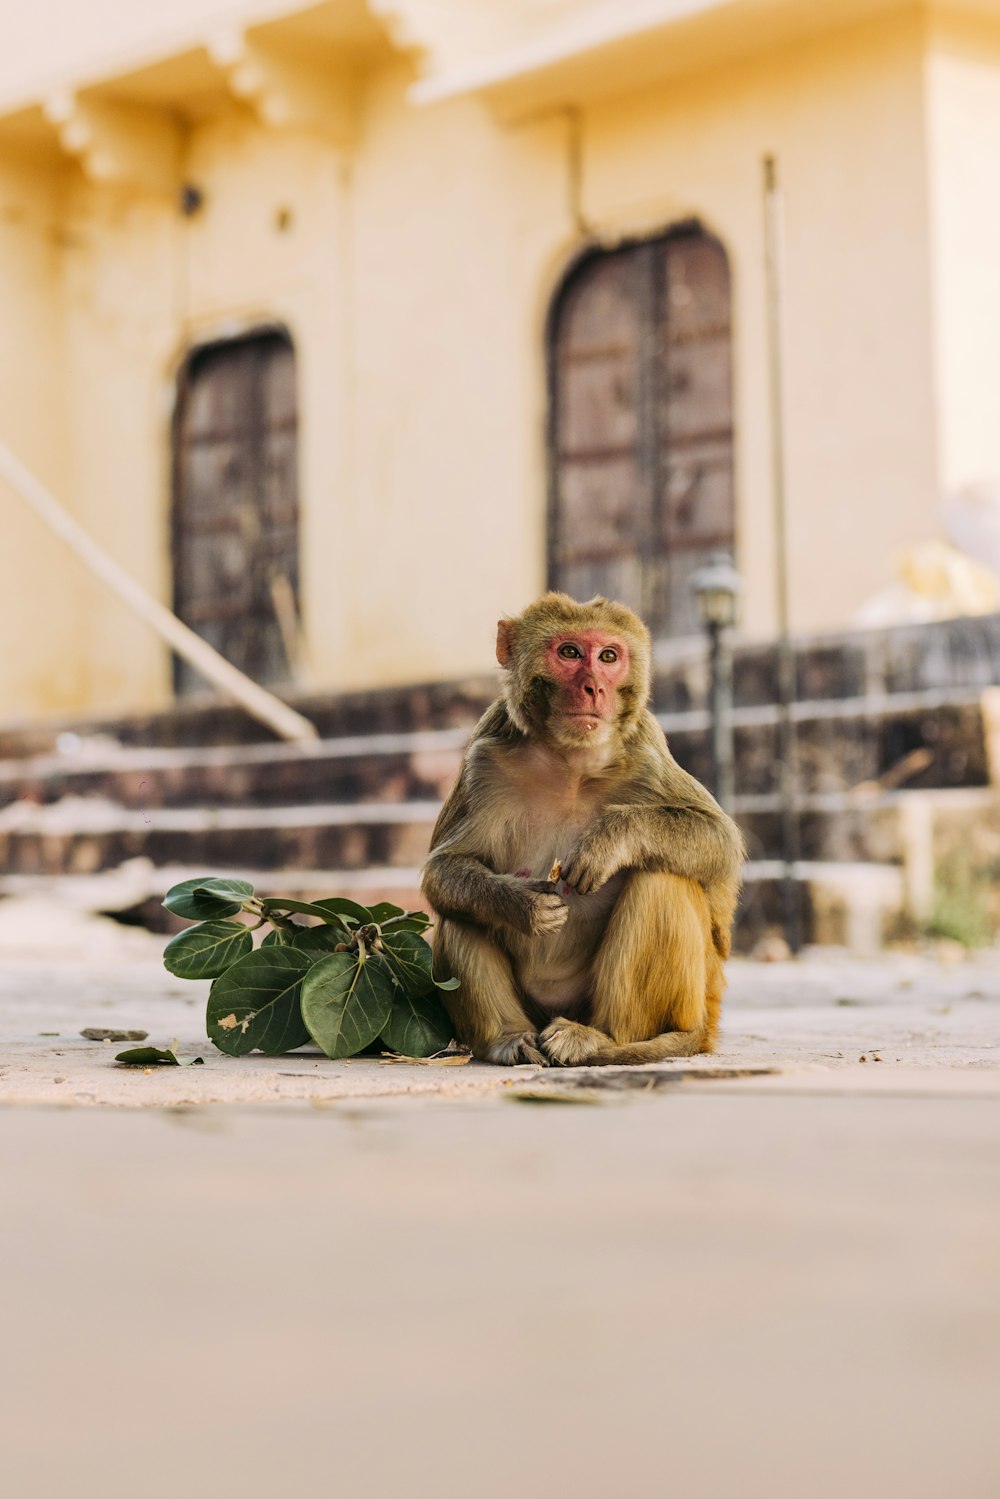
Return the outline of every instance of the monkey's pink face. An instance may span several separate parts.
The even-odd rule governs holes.
[[[627,645],[620,637],[597,630],[556,635],[547,645],[545,661],[547,673],[558,688],[558,714],[571,734],[587,738],[616,720],[618,709],[618,691],[630,674],[630,659]]]

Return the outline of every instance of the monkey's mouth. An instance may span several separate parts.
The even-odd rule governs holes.
[[[600,713],[592,712],[575,711],[564,714],[565,718],[582,727],[589,728],[596,728],[608,722],[607,718]]]

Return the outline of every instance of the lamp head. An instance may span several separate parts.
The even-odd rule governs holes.
[[[727,554],[718,553],[712,556],[709,561],[692,574],[689,582],[696,596],[700,616],[704,626],[731,627],[738,621],[739,602],[743,589],[743,581]]]

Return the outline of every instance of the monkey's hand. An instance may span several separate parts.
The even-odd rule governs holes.
[[[533,1030],[501,1036],[484,1047],[481,1059],[497,1065],[547,1065],[546,1058],[538,1047],[538,1035]]]
[[[565,925],[570,909],[557,893],[553,884],[547,881],[516,881],[515,887],[518,893],[518,914],[517,929],[528,936],[547,936],[558,932]]]
[[[562,880],[582,896],[597,891],[609,881],[624,865],[620,850],[615,842],[600,831],[584,836],[571,852],[563,867]]]

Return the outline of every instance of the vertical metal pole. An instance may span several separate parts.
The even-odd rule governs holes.
[[[795,658],[790,635],[788,589],[787,518],[784,455],[783,388],[781,351],[781,259],[782,229],[781,198],[774,156],[765,156],[763,163],[765,250],[767,298],[768,358],[771,428],[773,506],[774,516],[777,620],[778,625],[777,664],[779,763],[783,869],[782,898],[786,939],[795,954],[803,946],[802,893],[795,872],[800,850],[797,808],[797,744],[792,708],[796,695]]]
[[[713,788],[716,799],[725,810],[732,811],[735,790],[734,757],[732,722],[733,688],[733,662],[728,637],[724,627],[711,621],[708,625],[710,661],[710,725],[713,779]]]

